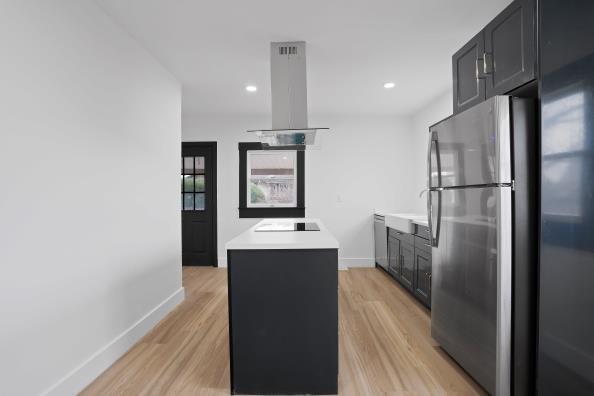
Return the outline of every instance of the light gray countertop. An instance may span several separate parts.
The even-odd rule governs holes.
[[[423,213],[408,213],[404,214],[400,211],[394,210],[374,209],[374,214],[383,216],[390,215],[397,215],[403,217],[410,218],[414,224],[422,225],[423,226],[428,227],[427,215]]]

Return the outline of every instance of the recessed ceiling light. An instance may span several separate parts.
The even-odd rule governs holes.
[[[254,85],[248,85],[245,87],[246,91],[251,92],[255,92],[257,91],[257,87]]]
[[[393,82],[387,82],[383,85],[385,89],[391,89],[395,87],[395,83]]]

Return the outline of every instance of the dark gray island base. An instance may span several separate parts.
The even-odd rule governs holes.
[[[336,394],[338,390],[338,249],[288,249],[232,250],[227,251],[228,261],[229,322],[231,394]]]

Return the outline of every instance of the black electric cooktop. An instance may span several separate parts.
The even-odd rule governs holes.
[[[320,231],[318,224],[314,222],[299,222],[293,223],[281,222],[277,223],[271,222],[262,224],[254,230],[257,232],[283,232],[306,231]]]
[[[294,231],[320,231],[320,229],[317,223],[311,222],[298,222],[294,224]]]

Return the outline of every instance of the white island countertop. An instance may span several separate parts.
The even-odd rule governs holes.
[[[256,250],[279,249],[339,249],[339,243],[319,219],[305,218],[299,218],[297,219],[264,219],[236,237],[226,243],[226,250]],[[316,223],[320,229],[319,231],[292,231],[266,232],[254,231],[260,226],[266,223],[279,223],[283,225],[298,223]]]

